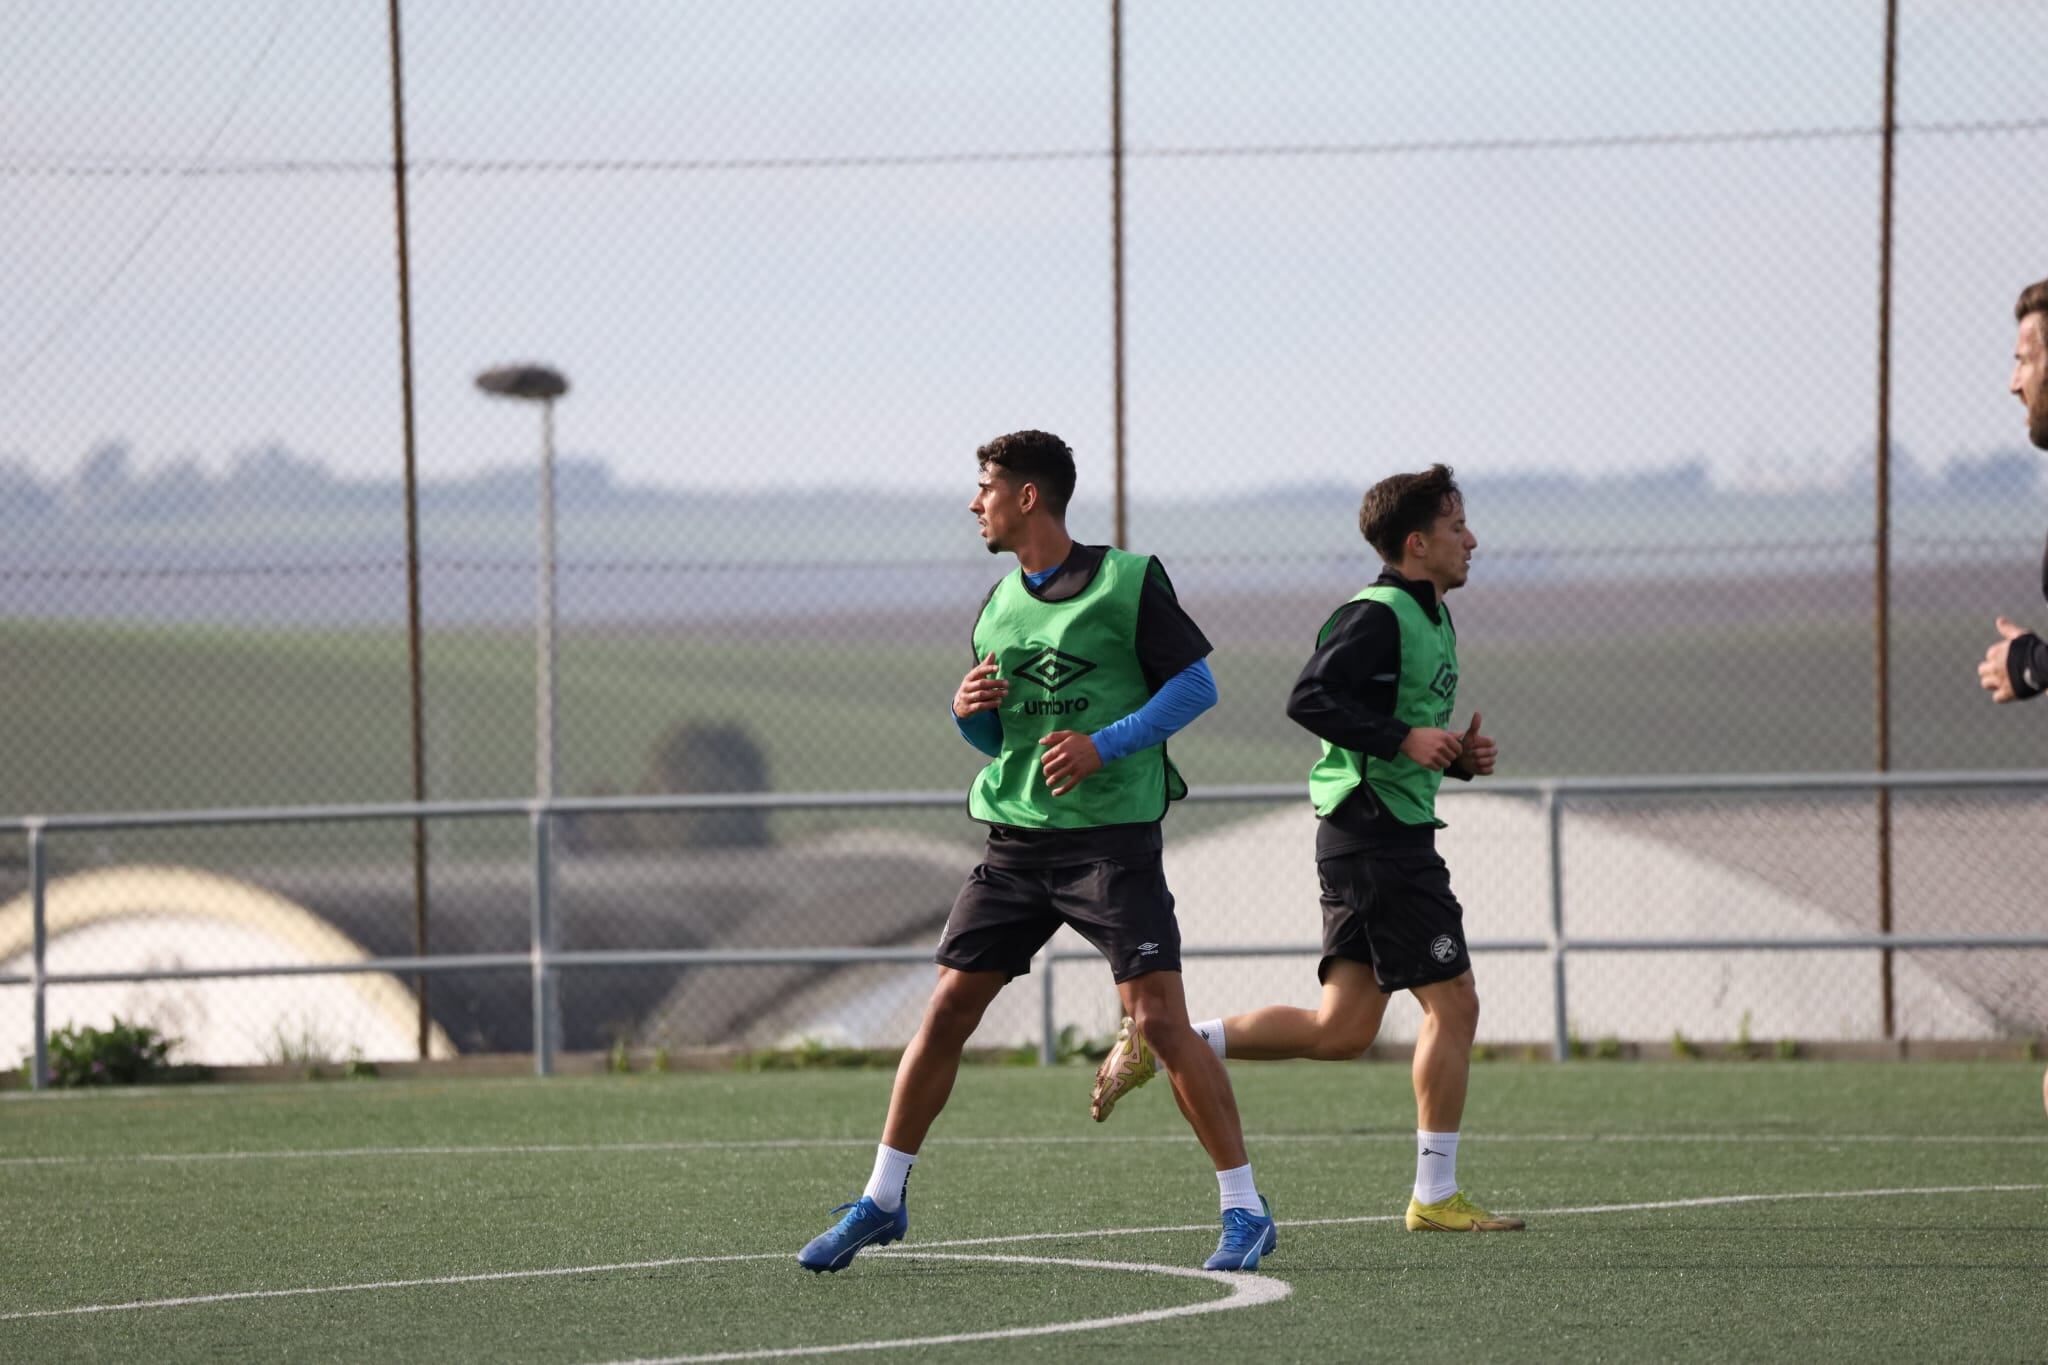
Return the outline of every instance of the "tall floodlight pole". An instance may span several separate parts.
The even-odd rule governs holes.
[[[554,491],[554,402],[568,391],[567,379],[557,371],[538,365],[514,365],[490,369],[476,376],[476,385],[486,393],[542,403],[542,434],[539,487],[536,724],[536,806],[533,814],[536,866],[533,915],[534,1067],[539,1076],[551,1074],[554,1052],[563,1035],[560,998],[550,957],[556,946],[552,899],[552,820],[545,804],[555,795],[556,631]]]
[[[487,370],[476,377],[477,386],[487,393],[542,403],[542,439],[540,461],[538,556],[536,736],[536,795],[545,801],[556,793],[555,732],[556,704],[555,670],[556,650],[554,460],[554,401],[568,391],[567,379],[556,370],[536,365],[513,365]]]

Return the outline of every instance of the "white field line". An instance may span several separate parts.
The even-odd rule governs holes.
[[[668,1154],[685,1152],[871,1149],[873,1138],[793,1138],[746,1140],[681,1140],[613,1143],[496,1144],[51,1155],[0,1157],[0,1169],[15,1167],[404,1157]],[[2020,1135],[1705,1133],[1609,1133],[1577,1134],[1468,1134],[1482,1144],[1757,1144],[2048,1145],[2048,1135]],[[1184,1133],[1155,1135],[1067,1134],[1036,1136],[974,1136],[934,1139],[928,1145],[941,1148],[1084,1145],[1186,1145],[1191,1137]],[[1246,1134],[1249,1146],[1370,1142],[1411,1144],[1412,1133],[1394,1131],[1356,1134]]]
[[[1287,1298],[1293,1291],[1289,1283],[1266,1275],[1209,1271],[1144,1263],[1011,1255],[966,1255],[907,1250],[894,1253],[899,1256],[940,1260],[1006,1262],[1164,1275],[1226,1284],[1231,1291],[1226,1297],[1192,1304],[1075,1321],[963,1333],[801,1347],[772,1348],[633,1360],[613,1365],[704,1365],[708,1363],[888,1350],[1043,1336],[1128,1326],[1257,1306]]]
[[[794,1259],[793,1252],[771,1252],[689,1256],[607,1264],[480,1273],[413,1279],[238,1292],[0,1313],[0,1322],[137,1310],[196,1306],[241,1301],[597,1274],[692,1265]],[[1538,1217],[1663,1210],[1751,1203],[2045,1191],[2048,1184],[2036,1183],[1745,1194],[1515,1211],[1530,1217]],[[928,1249],[993,1246],[1029,1242],[1214,1231],[1215,1221],[1200,1223],[1028,1233],[921,1243],[917,1248],[880,1248],[866,1254],[881,1258],[917,1255]],[[1374,1214],[1315,1219],[1285,1219],[1282,1228],[1342,1226],[1396,1221],[1401,1215]]]

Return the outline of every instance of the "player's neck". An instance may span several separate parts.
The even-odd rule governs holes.
[[[1071,552],[1074,542],[1062,523],[1049,520],[1028,525],[1023,541],[1015,550],[1020,566],[1025,573],[1035,574],[1057,567],[1063,563]]]
[[[1431,574],[1422,565],[1412,565],[1404,561],[1390,566],[1395,573],[1409,582],[1430,584],[1434,590],[1437,602],[1441,602],[1450,588]]]

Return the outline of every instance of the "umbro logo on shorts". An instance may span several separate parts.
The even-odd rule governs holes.
[[[1458,954],[1458,945],[1450,935],[1440,935],[1430,944],[1430,952],[1438,962],[1447,964],[1454,960]]]
[[[1158,952],[1159,944],[1155,942],[1147,942],[1138,945],[1138,950],[1141,955],[1154,955]]]
[[[1049,692],[1056,692],[1094,670],[1097,666],[1094,662],[1048,647],[1014,670],[1012,675],[1024,678],[1043,687]]]

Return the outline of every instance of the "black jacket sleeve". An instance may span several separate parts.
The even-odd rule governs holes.
[[[2008,678],[2017,699],[2032,698],[2048,688],[2048,642],[2032,632],[2013,639],[2007,654]]]
[[[1212,652],[1211,643],[1182,606],[1162,564],[1155,557],[1149,565],[1140,598],[1136,635],[1136,650],[1149,693],[1155,694],[1171,679]]]
[[[2048,642],[2031,632],[2014,639],[2007,653],[2008,680],[2017,699],[2031,698],[2048,689]],[[2042,566],[2042,592],[2044,600],[2048,600],[2048,547],[2044,547]]]
[[[1396,756],[1411,727],[1394,717],[1400,667],[1400,632],[1393,608],[1370,600],[1348,603],[1334,615],[1322,642],[1304,666],[1293,687],[1287,706],[1288,717],[1323,741],[1387,761]]]

